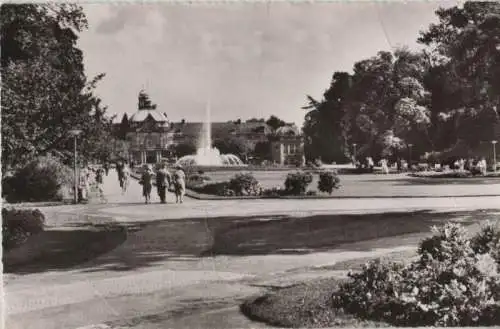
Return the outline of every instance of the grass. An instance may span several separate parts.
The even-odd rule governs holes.
[[[362,175],[340,175],[340,188],[333,191],[331,195],[317,191],[318,174],[313,174],[313,180],[307,189],[317,193],[316,196],[309,197],[305,196],[300,198],[348,198],[413,197],[456,197],[461,196],[500,195],[500,180],[494,177],[480,177],[472,179],[462,179],[413,177],[406,175],[376,175],[372,174]],[[263,188],[284,187],[284,182],[288,172],[256,171],[253,174]],[[236,172],[226,171],[207,172],[206,175],[211,178],[211,183],[227,181],[234,176]],[[222,199],[232,199],[232,197],[221,197],[188,191],[189,195],[197,199],[217,200]],[[251,199],[256,197],[242,197]],[[428,187],[434,185],[433,189]]]
[[[250,319],[275,326],[296,328],[303,327],[314,328],[335,327],[391,327],[386,323],[359,319],[352,315],[346,314],[340,309],[334,308],[331,302],[331,296],[341,283],[348,279],[342,278],[321,279],[313,280],[289,287],[281,288],[254,299],[246,300],[240,307],[241,312]],[[333,265],[318,268],[314,270],[353,271],[360,270],[365,263],[376,258],[366,257],[340,262]],[[393,252],[378,258],[384,263],[392,262],[407,263],[416,255],[416,250]]]
[[[332,278],[309,282],[286,288],[284,288],[249,301],[244,302],[240,307],[241,312],[249,318],[255,321],[263,322],[272,326],[297,328],[302,327],[309,328],[334,327],[390,327],[386,323],[363,320],[358,319],[351,315],[343,313],[341,310],[333,308],[331,302],[331,296],[334,291],[342,281],[341,279]]]

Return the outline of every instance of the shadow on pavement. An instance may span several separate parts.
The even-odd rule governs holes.
[[[413,212],[353,215],[323,215],[298,218],[287,216],[271,216],[200,218],[143,222],[129,225],[124,223],[84,224],[76,224],[64,230],[57,229],[49,230],[35,237],[21,253],[29,256],[25,262],[11,263],[4,253],[4,264],[6,273],[33,273],[54,270],[73,270],[85,272],[110,271],[129,271],[152,266],[165,261],[179,262],[181,267],[205,257],[224,255],[229,256],[305,254],[315,252],[337,250],[350,250],[349,243],[354,250],[368,250],[374,247],[370,240],[391,237],[391,246],[398,246],[406,243],[405,236],[415,233],[429,233],[431,225],[438,225],[450,220],[458,220],[465,224],[469,224],[495,216],[489,211],[458,212],[452,213],[436,213],[428,211]]]
[[[122,226],[114,224],[95,224],[91,225],[87,224],[70,224],[74,228],[56,229],[50,229],[29,238],[26,243],[10,251],[3,254],[4,269],[5,273],[12,273],[23,274],[57,270],[64,270],[88,261],[115,248],[126,240],[127,234],[126,228]]]
[[[409,234],[430,232],[431,226],[442,224],[449,220],[456,219],[466,225],[491,217],[487,211],[444,213],[437,213],[426,211],[413,212],[353,215],[325,215],[302,218],[290,218],[271,221],[254,221],[233,225],[215,232],[212,247],[203,252],[202,256],[227,255],[241,256],[250,255],[289,254],[304,254],[332,250],[342,246],[342,250],[350,250],[346,244],[383,238],[403,236]],[[369,242],[363,245],[357,244],[355,250],[369,250],[373,248]],[[393,238],[392,245],[397,246],[399,241]]]

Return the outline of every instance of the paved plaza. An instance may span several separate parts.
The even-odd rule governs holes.
[[[307,222],[307,231],[301,233],[314,237],[304,241],[315,240],[315,225],[328,225],[328,216],[336,214],[358,214],[392,212],[407,212],[418,215],[423,211],[452,212],[471,212],[481,209],[500,209],[500,196],[471,197],[368,199],[276,200],[237,200],[207,201],[187,199],[184,204],[175,204],[173,196],[169,195],[167,205],[159,204],[156,194],[149,206],[143,203],[139,184],[133,180],[125,196],[118,190],[116,173],[112,171],[105,179],[104,186],[107,203],[50,207],[42,208],[47,215],[48,233],[86,234],[90,237],[103,226],[126,228],[106,238],[109,248],[96,256],[64,266],[41,263],[35,266],[18,266],[5,275],[7,328],[60,328],[69,329],[103,323],[115,328],[257,328],[263,326],[247,319],[238,312],[238,305],[243,299],[262,293],[268,286],[281,286],[319,276],[346,275],[338,272],[311,272],[307,269],[335,264],[342,261],[414,249],[421,234],[410,234],[403,242],[386,237],[353,244],[346,243],[327,248],[315,248],[305,252],[271,249],[271,241],[261,241],[267,244],[265,252],[258,248],[259,223],[271,223],[267,231],[273,231],[272,222],[280,223],[282,230],[301,230],[301,221]],[[88,244],[77,245],[74,250],[96,247],[88,240]],[[490,192],[500,191],[497,184],[486,185]],[[262,240],[276,233],[262,233]],[[208,245],[210,255],[201,255]],[[233,247],[232,253],[215,247],[223,248]],[[225,230],[227,234],[221,237],[217,235]],[[247,241],[253,243],[252,248],[246,246]],[[280,248],[291,243],[284,241]],[[230,231],[235,225],[241,228]],[[298,228],[290,228],[292,222]]]

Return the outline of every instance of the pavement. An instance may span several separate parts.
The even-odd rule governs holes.
[[[261,294],[270,287],[281,287],[323,276],[346,275],[333,271],[310,271],[311,268],[326,266],[351,259],[380,256],[391,252],[415,249],[413,242],[395,247],[377,247],[376,240],[369,250],[329,250],[303,254],[280,255],[276,254],[259,255],[198,257],[188,256],[164,257],[148,266],[124,271],[109,269],[103,266],[104,260],[119,257],[123,258],[135,251],[134,245],[148,233],[147,228],[128,234],[126,240],[108,252],[88,261],[84,265],[61,270],[54,270],[24,274],[4,274],[6,329],[29,328],[60,329],[89,328],[260,328],[265,326],[247,319],[238,312],[238,304],[246,298]],[[163,220],[176,220],[186,218],[213,218],[225,216],[260,216],[271,221],[273,215],[284,214],[299,217],[321,214],[354,213],[369,213],[418,210],[449,211],[487,209],[500,209],[500,197],[462,197],[394,199],[253,200],[236,200],[208,201],[188,199],[182,204],[175,204],[173,195],[168,195],[167,205],[159,204],[157,196],[153,196],[153,204],[144,205],[141,194],[141,186],[133,180],[125,195],[119,190],[116,173],[112,171],[105,179],[104,190],[107,202],[88,205],[72,205],[40,208],[47,214],[49,229],[54,228],[71,230],[77,225],[93,225],[98,221],[132,225]],[[153,243],[148,253],[153,255],[156,251]]]

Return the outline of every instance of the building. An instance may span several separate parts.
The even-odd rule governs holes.
[[[115,129],[124,133],[127,147],[120,146],[128,154],[123,156],[138,165],[147,163],[152,164],[159,162],[163,158],[175,158],[174,145],[187,144],[197,146],[204,124],[200,122],[181,122],[173,123],[169,121],[167,115],[154,108],[149,107],[145,108],[138,107],[140,109],[128,118],[125,114],[120,123],[115,123]],[[257,143],[270,141],[270,153],[273,162],[284,165],[301,163],[304,154],[302,137],[298,128],[291,124],[280,128],[275,131],[264,122],[250,121],[251,122],[231,121],[227,122],[212,122],[211,127],[213,141],[231,138],[239,138],[248,143],[250,148],[254,148]]]
[[[140,109],[132,115],[128,121],[128,130],[126,133],[126,140],[128,143],[128,152],[129,160],[136,164],[153,163],[159,162],[161,158],[165,158],[170,156],[168,149],[169,145],[173,143],[173,137],[171,131],[171,126],[166,114],[154,109]]]
[[[273,162],[282,165],[305,165],[304,148],[304,140],[298,128],[294,125],[287,125],[277,129],[271,143],[271,153]]]

